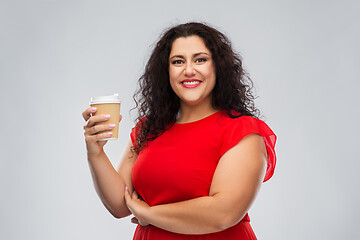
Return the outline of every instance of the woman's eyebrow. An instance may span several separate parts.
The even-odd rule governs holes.
[[[200,53],[196,53],[192,56],[196,57],[202,54],[208,55],[209,57],[209,54],[205,52],[198,52]]]
[[[173,58],[185,58],[181,55],[175,55],[171,57],[170,60]]]
[[[196,57],[202,54],[205,54],[209,56],[209,54],[205,52],[201,52],[193,54],[193,57]],[[186,58],[182,55],[175,55],[171,57],[170,60],[173,58],[184,58],[182,59]]]

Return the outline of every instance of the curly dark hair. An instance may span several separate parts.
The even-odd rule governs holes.
[[[172,27],[165,32],[157,43],[148,61],[143,74],[139,79],[139,88],[134,95],[134,99],[138,110],[137,126],[136,131],[136,143],[132,149],[139,152],[147,145],[148,141],[152,141],[159,136],[176,122],[176,118],[180,108],[180,98],[175,94],[170,85],[169,74],[169,57],[173,43],[176,39],[181,37],[196,36],[200,37],[212,54],[213,61],[215,65],[216,77],[216,82],[212,94],[212,104],[215,109],[224,110],[229,117],[234,118],[245,115],[249,116],[258,117],[259,113],[254,104],[254,97],[251,91],[253,84],[247,73],[243,70],[242,60],[239,54],[233,51],[230,41],[224,34],[213,28],[205,24],[196,22],[190,22]]]

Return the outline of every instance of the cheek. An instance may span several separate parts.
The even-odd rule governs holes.
[[[176,74],[174,70],[175,69],[169,68],[169,79],[171,87],[175,92],[176,89]]]
[[[176,71],[177,70],[171,67],[169,69],[169,76],[170,82],[171,82],[175,81],[177,77],[175,76],[177,76]]]
[[[212,84],[215,84],[216,78],[216,73],[214,67],[208,67],[210,68],[206,69],[206,75],[207,75],[206,77],[214,83]]]
[[[211,90],[212,92],[216,84],[216,75],[215,71],[211,71],[209,75],[209,79],[211,79]]]

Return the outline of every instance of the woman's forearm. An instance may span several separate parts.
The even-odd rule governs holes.
[[[203,234],[217,232],[224,230],[236,224],[243,218],[248,209],[244,206],[241,211],[235,209],[228,206],[221,198],[221,196],[213,195],[215,196],[207,196],[180,202],[154,206],[149,209],[148,213],[145,217],[146,221],[155,226],[171,232],[186,234]]]
[[[124,217],[130,215],[130,211],[128,209],[124,200],[124,196],[123,191],[119,191],[119,189],[124,189],[125,185],[124,179],[121,176],[114,168],[104,152],[102,151],[99,155],[95,156],[88,156],[88,161],[91,173],[95,188],[97,193],[104,205],[108,210],[114,217],[119,218]]]

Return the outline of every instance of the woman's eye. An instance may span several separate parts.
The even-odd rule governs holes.
[[[175,60],[171,62],[173,63],[171,64],[176,64],[174,65],[178,64],[181,64],[183,62],[180,60]]]
[[[204,62],[208,59],[202,58],[200,58],[195,61],[197,62],[201,62],[199,63]]]

